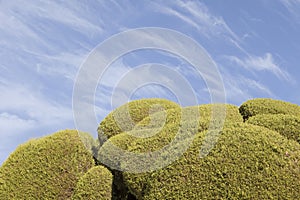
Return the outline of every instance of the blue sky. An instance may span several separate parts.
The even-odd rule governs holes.
[[[262,97],[270,97],[300,104],[299,82],[300,74],[300,0],[258,0],[246,1],[232,0],[220,1],[216,0],[204,1],[105,1],[98,0],[70,1],[37,1],[1,0],[0,5],[0,108],[0,164],[20,144],[29,139],[46,135],[61,129],[75,128],[72,107],[72,95],[74,82],[81,65],[95,47],[113,35],[133,28],[150,27],[161,27],[178,31],[192,38],[205,48],[217,66],[224,84],[226,95],[226,102],[238,105],[251,98]],[[111,64],[99,83],[95,95],[95,111],[99,123],[114,107],[111,103],[112,93],[123,76],[136,66],[149,63],[158,63],[172,67],[190,82],[197,96],[199,104],[210,102],[210,95],[202,77],[195,76],[193,67],[179,57],[166,52],[155,50],[141,50],[124,55]],[[158,97],[176,100],[176,95],[161,85],[149,84],[136,88],[130,99],[150,97]],[[149,74],[163,80],[164,74],[149,71]],[[147,77],[135,77],[142,80]],[[181,87],[174,82],[174,87]]]

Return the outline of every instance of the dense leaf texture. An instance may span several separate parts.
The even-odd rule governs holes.
[[[112,182],[113,178],[111,173],[109,170],[102,166],[96,166],[92,168],[85,174],[80,178],[75,189],[74,195],[73,195],[72,199],[77,200],[83,199],[94,200],[110,200],[112,196]]]
[[[136,124],[146,117],[153,113],[174,108],[180,108],[178,104],[167,100],[162,99],[158,99],[152,98],[154,99],[144,99],[132,101],[118,108],[109,114],[100,124],[98,128],[99,138],[101,143],[107,139],[118,134],[123,132],[132,130]]]
[[[40,139],[33,139],[26,143],[21,145],[14,151],[0,168],[0,199],[69,199],[71,196],[78,180],[84,173],[94,165],[94,160],[89,152],[82,143],[77,131],[73,130],[64,130],[49,136],[44,137]]]
[[[300,116],[300,106],[291,103],[278,100],[263,98],[257,98],[259,99],[255,99],[249,100],[242,104],[239,109],[245,120],[247,120],[249,117],[254,116],[260,114],[288,114]]]
[[[290,139],[294,140],[300,143],[300,117],[298,116],[291,115],[277,114],[265,114],[261,115],[257,115],[253,117],[249,118],[249,120],[247,120],[247,124],[248,123],[265,127],[278,132],[287,138]]]
[[[203,139],[207,132],[201,132],[196,135],[196,138],[188,150],[177,160],[169,166],[158,171],[138,174],[130,173],[125,173],[125,180],[131,192],[139,199],[298,199],[300,190],[300,170],[299,166],[300,154],[300,145],[294,141],[286,139],[278,133],[258,126],[240,123],[226,125],[216,145],[208,156],[204,158],[199,158],[199,152]],[[132,147],[138,151],[143,151],[143,147],[148,148],[152,145],[144,141],[139,141],[139,146]]]

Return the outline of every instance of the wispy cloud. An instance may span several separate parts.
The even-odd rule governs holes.
[[[239,40],[238,37],[231,29],[221,16],[219,17],[212,14],[204,4],[198,1],[182,1],[176,0],[171,4],[167,6],[162,6],[159,4],[153,4],[157,11],[169,15],[174,16],[193,27],[203,34],[208,38],[212,38],[212,36],[222,36],[227,35],[235,40]]]
[[[36,66],[36,73],[40,75],[49,76],[60,76],[64,78],[71,80],[69,81],[74,81],[77,72],[80,66],[84,61],[84,60],[87,56],[87,55],[86,51],[74,50],[74,52],[63,52],[59,53],[56,55],[35,54],[31,53],[37,58],[35,66]]]
[[[12,118],[9,116],[17,116],[15,113],[21,114],[24,122],[30,122],[31,125],[35,120],[39,126],[47,124],[57,124],[68,121],[72,120],[72,115],[71,106],[67,107],[62,105],[57,102],[49,100],[38,91],[34,91],[33,89],[26,88],[26,86],[7,82],[6,85],[0,85],[0,90],[2,95],[0,107],[0,112],[3,114],[1,119],[3,120],[7,119],[12,120],[20,120],[14,117]]]
[[[17,145],[24,142],[30,138],[37,137],[57,131],[60,129],[74,128],[71,105],[62,105],[58,102],[53,101],[46,97],[37,90],[37,88],[27,88],[25,84],[24,85],[8,82],[5,79],[0,85],[1,96],[0,113],[0,163],[4,161],[4,160]]]
[[[183,22],[183,24],[194,28],[197,32],[197,36],[203,36],[208,39],[213,43],[219,40],[219,44],[232,46],[244,54],[248,56],[249,54],[244,47],[245,43],[244,38],[245,34],[239,36],[229,25],[222,16],[218,16],[211,12],[205,4],[200,1],[184,1],[176,0],[171,3],[170,2],[166,5],[161,5],[161,3],[153,3],[151,4],[157,12],[177,18]]]
[[[300,12],[299,14],[300,8],[300,0],[280,0],[281,3],[287,8],[290,13],[296,17],[300,18],[298,17],[300,17]]]
[[[228,102],[231,102],[235,104],[238,104],[254,97],[269,97],[274,98],[275,96],[273,92],[265,85],[256,80],[248,78],[242,75],[233,74],[227,73],[229,72],[226,72],[222,73],[226,90],[226,97]]]
[[[295,81],[294,80],[291,75],[280,66],[274,59],[271,53],[267,53],[263,56],[252,56],[246,57],[242,59],[235,56],[226,56],[226,58],[244,68],[250,71],[255,72],[261,72],[263,71],[270,72],[275,75],[275,76],[281,80],[284,80],[292,83]]]
[[[19,133],[19,136],[23,131],[23,133],[27,131],[28,130],[33,129],[36,125],[37,127],[37,123],[35,120],[29,119],[24,119],[17,115],[5,112],[1,112],[0,115],[0,132],[3,134],[0,134],[1,135],[7,133],[5,134],[9,134],[13,135],[17,133]]]
[[[50,21],[62,24],[84,34],[90,34],[95,32],[100,33],[104,30],[101,27],[101,22],[98,18],[97,24],[91,21],[89,17],[90,13],[86,12],[82,12],[82,4],[79,2],[73,2],[72,4],[64,3],[58,3],[54,1],[45,2],[39,1],[35,1],[31,3],[27,2],[19,1],[10,2],[2,3],[2,7],[1,11],[9,15],[10,19],[25,24],[33,29],[32,24],[27,22],[35,21],[37,24],[36,30],[44,31],[39,28],[46,28],[39,22],[43,21],[50,20]],[[13,21],[9,21],[10,26],[14,25]]]
[[[168,98],[170,93],[171,92],[166,90],[173,90],[173,92],[178,95],[179,91],[184,97],[184,93],[188,91],[183,89],[182,90],[183,84],[178,84],[178,78],[171,76],[170,72],[165,74],[167,68],[175,74],[182,76],[179,71],[177,71],[171,67],[166,65],[154,64],[156,63],[151,64],[149,63],[144,65],[132,67],[127,65],[123,59],[119,59],[113,64],[108,68],[101,78],[99,82],[98,88],[96,94],[96,101],[100,107],[110,107],[114,108],[119,106],[125,103],[129,100],[135,96],[136,98],[155,97],[161,97]],[[112,102],[116,105],[107,105]],[[181,103],[188,103],[188,99],[186,99],[186,102]]]
[[[35,1],[32,2],[28,1],[25,3],[21,1],[6,1],[0,3],[0,29],[1,33],[0,46],[0,58],[3,64],[9,67],[9,72],[14,73],[16,81],[19,79],[20,71],[25,70],[34,74],[39,73],[61,76],[68,79],[74,79],[76,71],[89,51],[93,48],[89,43],[95,38],[99,38],[104,34],[103,23],[100,17],[95,17],[95,10],[88,10],[82,9],[84,4],[80,2],[73,2],[70,4],[67,2],[58,2],[52,1],[47,2]],[[92,9],[89,5],[86,9]]]

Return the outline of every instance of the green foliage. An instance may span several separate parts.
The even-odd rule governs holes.
[[[130,102],[118,108],[107,116],[100,124],[98,128],[100,145],[90,135],[72,130],[61,131],[47,137],[32,140],[18,147],[10,156],[0,168],[0,200],[13,199],[114,199],[120,200],[135,199],[141,200],[170,199],[298,199],[300,194],[300,106],[279,100],[265,99],[255,99],[246,102],[239,107],[225,104],[211,104],[181,108],[180,106],[167,100],[159,99],[143,99]],[[207,149],[213,147],[209,154],[202,158],[199,153],[205,143]],[[107,167],[95,166],[91,152]],[[242,122],[247,119],[247,123]]]
[[[164,147],[172,141],[176,143],[177,142],[184,139],[193,137],[193,133],[200,132],[208,129],[217,127],[218,121],[212,119],[212,110],[214,105],[210,104],[207,105],[195,106],[183,108],[177,108],[155,113],[145,118],[134,127],[132,131],[122,133],[113,137],[109,140],[101,147],[97,158],[102,162],[113,168],[121,170],[120,161],[129,158],[124,158],[120,151],[129,151],[138,148],[137,144],[144,140],[144,146],[140,148],[145,152],[153,151]],[[243,120],[241,115],[239,114],[238,107],[231,105],[215,105],[218,108],[225,108],[226,115],[225,116],[225,122],[242,122]],[[144,163],[151,163],[151,159]]]
[[[261,127],[243,123],[232,124],[228,123],[223,130],[215,147],[206,158],[199,158],[199,152],[203,139],[207,132],[201,132],[196,135],[195,139],[189,149],[177,160],[170,165],[162,169],[152,172],[136,174],[128,172],[124,173],[124,179],[129,189],[139,200],[147,199],[296,199],[299,197],[300,177],[300,170],[299,166],[300,154],[300,145],[294,141],[286,139],[278,133]],[[139,152],[143,152],[150,144],[144,140],[140,140],[131,150]],[[123,161],[126,166],[126,160]]]
[[[102,146],[99,152],[99,159],[108,166],[114,169],[122,170],[134,170],[138,171],[144,169],[151,169],[151,166],[156,163],[161,166],[169,163],[177,159],[186,149],[182,148],[182,141],[191,142],[195,133],[208,129],[211,121],[215,124],[219,122],[212,119],[212,108],[217,107],[216,112],[221,111],[217,109],[226,109],[225,122],[242,122],[243,120],[241,115],[239,114],[238,107],[231,105],[202,105],[200,106],[194,106],[181,109],[177,108],[155,113],[145,118],[139,123],[135,127],[132,131],[122,133],[112,137]],[[152,152],[164,148],[165,148],[162,154],[157,154],[152,157],[149,157],[134,159],[129,155],[123,152],[141,153]],[[117,173],[120,177],[119,178],[120,182],[115,184],[121,189],[123,184],[123,174]],[[155,158],[158,156],[162,157],[159,161]],[[171,141],[173,145],[169,145]],[[172,153],[172,156],[167,155]]]
[[[195,106],[183,108],[184,112],[188,113],[192,118],[188,120],[195,120],[195,116],[199,116],[199,117],[198,121],[203,122],[207,123],[206,124],[204,129],[206,129],[211,125],[215,124],[214,126],[218,125],[223,119],[225,124],[225,122],[241,122],[244,120],[239,112],[239,108],[237,106],[229,104],[205,104],[203,105]],[[200,115],[197,114],[199,113]]]
[[[300,106],[291,103],[278,100],[271,99],[265,98],[257,98],[259,99],[254,99],[247,101],[240,106],[239,110],[245,120],[247,120],[249,117],[254,116],[260,114],[288,114],[300,116]]]
[[[111,199],[112,189],[112,184],[113,178],[111,172],[106,168],[102,166],[96,166],[92,168],[85,174],[80,178],[75,189],[72,199],[76,200],[77,199],[101,200],[109,200]]]
[[[162,99],[158,99],[152,98],[154,99],[143,99],[132,101],[118,108],[109,114],[100,124],[98,128],[99,139],[102,144],[106,139],[116,135],[123,132],[132,130],[136,124],[146,117],[153,113],[164,110],[175,108],[179,108],[179,105],[173,102],[166,100]],[[103,138],[102,134],[103,134],[108,138]]]
[[[300,143],[300,117],[298,116],[291,115],[277,114],[264,114],[262,115],[258,115],[251,117],[247,120],[247,124],[248,123],[265,127],[278,132],[289,139],[292,139]]]
[[[0,199],[69,199],[71,196],[78,180],[84,173],[94,165],[94,161],[92,156],[83,144],[76,130],[66,130],[38,139],[33,139],[24,144],[20,145],[9,157],[0,168]]]

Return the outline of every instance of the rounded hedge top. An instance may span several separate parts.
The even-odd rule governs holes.
[[[146,144],[141,148],[143,153],[163,148],[171,142],[176,145],[181,140],[193,137],[193,133],[200,132],[214,127],[218,122],[211,119],[211,112],[214,106],[212,103],[207,105],[195,106],[183,108],[170,109],[165,111],[155,113],[145,118],[135,126],[132,131],[122,133],[110,138],[100,149],[98,154],[98,158],[100,161],[113,169],[125,170],[121,168],[127,166],[120,166],[120,160],[129,159],[123,157],[124,155],[120,151],[130,151],[135,149],[142,140]],[[243,120],[238,111],[238,107],[231,105],[222,105],[226,108],[225,122],[242,122]],[[144,163],[151,163],[151,159]],[[213,124],[210,128],[211,120]],[[141,163],[139,167],[144,166]]]
[[[244,120],[239,112],[239,108],[237,106],[229,104],[203,104],[203,105],[187,107],[183,108],[185,113],[186,112],[190,112],[190,116],[199,116],[196,112],[200,113],[199,117],[199,121],[204,121],[208,123],[217,123],[216,119],[217,120],[223,120],[221,119],[217,119],[216,116],[223,115],[224,113],[224,122],[241,122]],[[190,119],[193,120],[193,119],[194,118]]]
[[[278,132],[289,139],[292,139],[300,143],[300,116],[289,115],[279,114],[264,114],[262,115],[258,115],[251,117],[247,120],[247,124],[248,123],[265,127]]]
[[[83,144],[76,130],[66,130],[38,139],[33,139],[26,143],[19,146],[9,157],[0,168],[0,196],[4,199],[67,199],[71,197],[74,189],[79,178],[81,176],[94,165],[93,157]]]
[[[211,120],[215,123],[219,122],[212,120],[212,110],[214,107],[226,109],[225,122],[243,122],[242,116],[239,113],[237,106],[229,105],[215,105],[209,104],[207,105],[195,106],[183,108],[170,109],[163,112],[158,112],[147,117],[137,124],[132,131],[122,133],[112,137],[101,147],[98,155],[100,160],[112,169],[125,170],[136,170],[145,169],[154,164],[163,165],[171,162],[181,156],[188,144],[181,145],[181,140],[191,142],[195,133],[208,129]],[[167,146],[171,142],[173,142],[172,146],[163,151],[160,159],[164,159],[160,164],[158,160],[155,156],[149,159],[144,157],[139,160],[135,160],[128,157],[113,146],[114,145],[124,151],[134,153],[142,153],[153,152]],[[172,154],[172,158],[165,155],[167,152]],[[144,180],[147,181],[147,177],[143,176]],[[123,182],[119,182],[118,185],[124,184]],[[143,184],[141,180],[139,183]]]
[[[197,120],[202,123],[203,126],[201,130],[207,129],[211,122],[216,123],[212,116],[212,111],[217,113],[223,110],[225,114],[224,117],[226,122],[227,121],[241,122],[243,121],[242,117],[239,112],[238,107],[233,105],[227,104],[209,104],[197,106],[193,106],[182,108],[177,105],[173,103],[169,106],[163,111],[158,111],[154,113],[149,115],[149,107],[155,103],[156,99],[148,99],[144,100],[140,100],[131,104],[135,106],[135,103],[141,103],[144,101],[149,101],[153,104],[148,104],[143,107],[135,107],[131,112],[135,113],[136,121],[135,119],[136,124],[131,126],[125,127],[125,131],[121,131],[119,127],[113,118],[114,112],[116,112],[120,115],[122,115],[123,107],[118,108],[102,121],[98,130],[104,131],[102,132],[109,137],[116,135],[123,132],[128,132],[132,130],[143,129],[151,129],[164,127],[166,124],[175,123],[177,124],[184,123],[180,120],[189,121],[193,121]],[[164,100],[161,102],[165,102]],[[139,118],[136,117],[139,116]]]
[[[224,128],[222,133],[219,138],[218,142],[209,155],[203,158],[199,158],[199,152],[203,139],[207,132],[201,132],[197,134],[195,139],[189,149],[177,160],[170,165],[162,169],[153,172],[137,174],[125,172],[124,177],[126,183],[131,193],[139,199],[228,199],[295,199],[299,198],[300,179],[300,145],[294,141],[286,139],[278,133],[265,128],[244,123],[230,124],[229,122]],[[135,151],[142,151],[145,146],[152,145],[144,141],[140,141],[134,148]]]
[[[112,196],[112,184],[113,178],[111,172],[106,168],[102,166],[96,166],[92,168],[85,174],[80,178],[75,189],[74,194],[71,199],[79,199],[98,200],[110,200]]]
[[[120,133],[132,130],[136,124],[146,117],[152,113],[164,110],[175,108],[179,108],[181,107],[177,104],[169,100],[152,98],[150,99],[145,99],[135,100],[128,103],[118,108],[109,114],[100,124],[98,128],[99,139],[102,144],[106,139],[107,139]],[[108,138],[103,138],[103,135],[107,137]]]
[[[257,98],[259,99],[254,99],[247,101],[241,105],[239,109],[241,114],[242,114],[244,119],[247,120],[249,117],[254,116],[258,114],[288,114],[300,116],[300,106],[291,103],[278,100],[271,99],[265,98]]]

